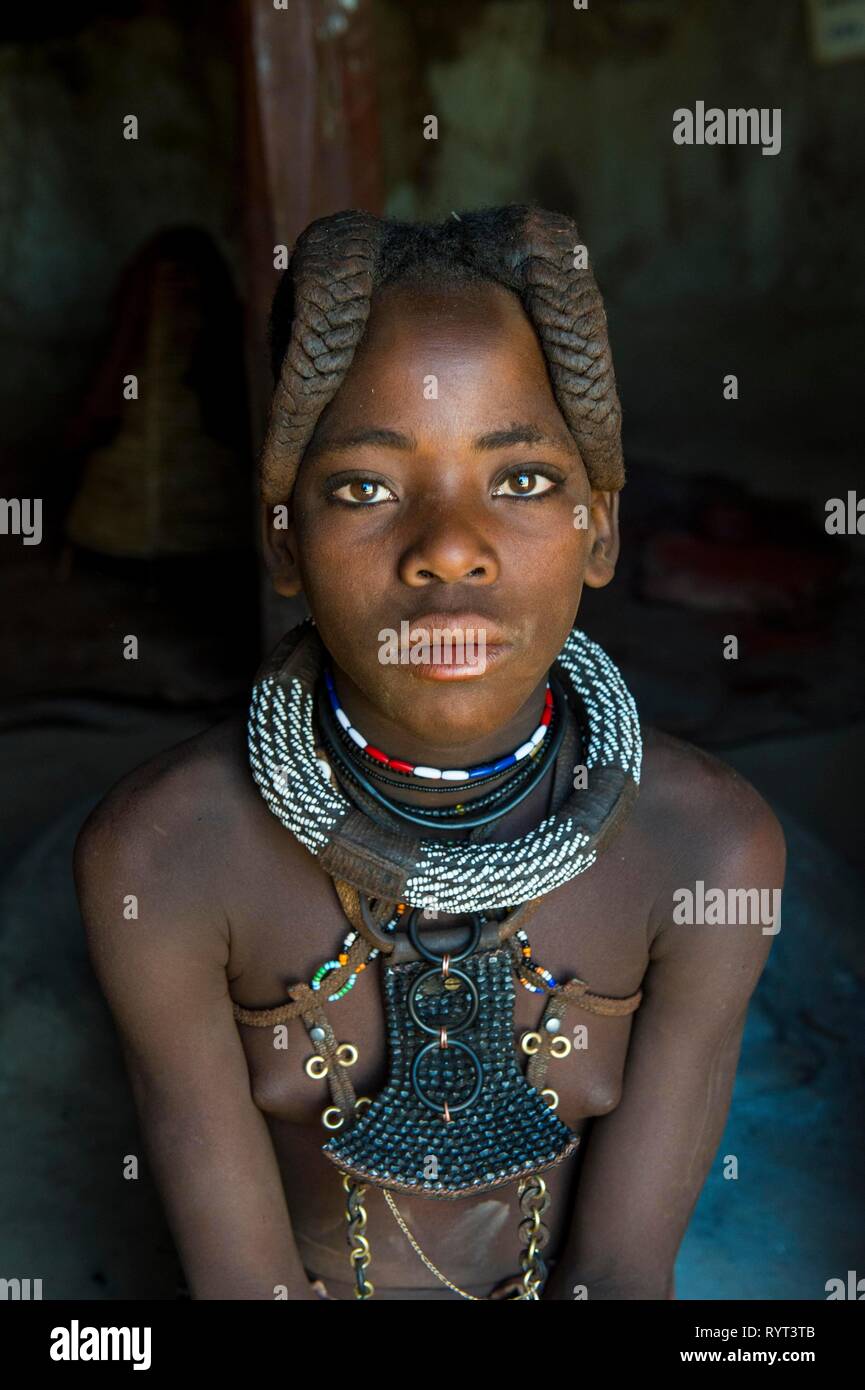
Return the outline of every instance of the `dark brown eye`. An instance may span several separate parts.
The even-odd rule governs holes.
[[[381,489],[390,499],[394,495],[381,483],[376,480],[361,478],[347,482],[330,494],[333,497],[350,504],[367,505],[371,503],[376,504],[387,499],[376,495],[377,490]]]
[[[538,471],[530,469],[520,469],[510,473],[494,491],[493,495],[516,497],[520,496],[533,497],[542,495],[556,486],[554,481]],[[504,491],[505,484],[514,484],[514,490]],[[539,482],[544,483],[543,487],[534,486]]]

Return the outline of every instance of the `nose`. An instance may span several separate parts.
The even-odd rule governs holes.
[[[493,548],[480,529],[451,509],[436,507],[435,514],[427,517],[422,527],[403,552],[399,567],[400,577],[407,586],[421,588],[433,582],[453,583],[468,580],[481,584],[493,584],[499,575],[499,564]]]

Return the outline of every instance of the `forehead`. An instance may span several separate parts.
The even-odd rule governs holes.
[[[318,424],[316,444],[325,445],[329,435],[349,424],[403,425],[455,435],[496,427],[517,414],[571,439],[554,397],[544,356],[534,329],[518,298],[503,287],[484,282],[439,286],[392,285],[374,294],[367,326],[345,380]]]

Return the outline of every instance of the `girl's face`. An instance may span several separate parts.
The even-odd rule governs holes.
[[[292,497],[290,526],[268,535],[275,586],[284,595],[304,591],[348,710],[364,711],[373,731],[398,726],[407,757],[412,747],[478,747],[515,720],[536,695],[574,623],[584,582],[599,588],[611,579],[617,551],[617,494],[592,491],[577,447],[556,404],[536,333],[514,294],[490,284],[440,288],[393,286],[375,294],[367,327],[345,381],[321,418],[303,460]],[[484,632],[485,661],[459,671],[387,661],[382,631],[400,632],[403,620],[417,633],[447,626]]]

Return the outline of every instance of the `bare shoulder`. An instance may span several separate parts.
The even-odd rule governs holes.
[[[643,758],[640,797],[644,814],[670,838],[670,849],[679,844],[686,853],[693,853],[701,843],[711,843],[721,854],[747,842],[759,841],[774,852],[784,847],[783,831],[775,812],[753,785],[730,765],[694,745],[650,727],[643,727]]]
[[[677,738],[646,727],[640,797],[641,816],[659,859],[659,889],[653,915],[652,936],[662,931],[667,942],[676,940],[674,909],[677,895],[686,891],[731,893],[780,892],[786,869],[786,844],[780,821],[770,805],[748,780],[723,760]],[[738,932],[735,938],[761,955],[769,951],[766,937],[759,927],[754,933]],[[691,946],[701,940],[701,933],[692,929],[688,935]],[[704,938],[707,942],[714,936],[710,927]]]
[[[173,913],[176,923],[196,914],[186,911],[195,903],[210,922],[233,829],[251,795],[244,749],[244,720],[237,715],[165,751],[125,775],[95,807],[80,830],[75,847],[75,878],[88,930],[98,930],[100,899],[134,896],[139,899],[157,894],[163,914]]]

